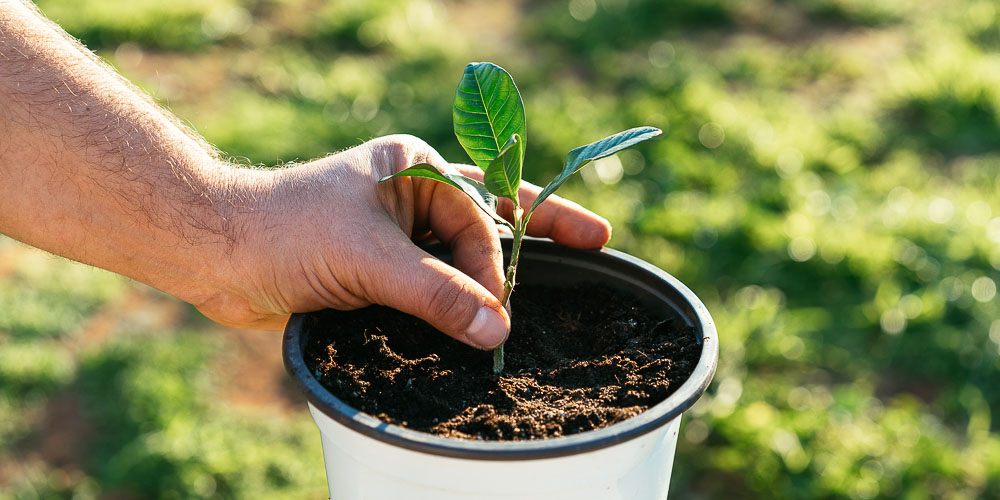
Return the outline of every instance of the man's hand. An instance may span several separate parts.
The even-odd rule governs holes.
[[[326,308],[354,308],[373,303],[388,305],[423,318],[446,333],[477,347],[490,348],[505,340],[510,318],[497,299],[503,289],[497,227],[461,193],[431,180],[406,178],[379,185],[378,178],[421,162],[481,175],[474,167],[448,165],[434,150],[416,138],[401,135],[381,138],[336,155],[294,167],[276,170],[242,169],[227,165],[199,138],[40,15],[31,5],[17,0],[0,0],[0,232],[45,250],[125,275],[185,300],[219,322],[240,327],[281,328],[290,313]],[[553,197],[535,211],[528,234],[548,236],[573,247],[598,247],[607,242],[611,230],[604,220],[567,201]],[[455,268],[430,257],[411,242],[429,232],[453,248]],[[530,204],[539,189],[525,185],[519,198]]]
[[[270,176],[248,171],[250,185],[239,188],[241,198],[259,203],[234,207],[240,230],[230,260],[238,285],[235,289],[221,290],[197,306],[209,317],[226,324],[262,328],[282,327],[289,312],[317,310],[326,307],[349,309],[374,303],[387,305],[422,318],[449,335],[479,348],[492,348],[504,341],[509,330],[509,318],[498,299],[503,290],[502,261],[496,224],[460,192],[444,184],[421,178],[404,178],[378,185],[377,179],[424,161],[444,170],[457,169],[468,175],[483,175],[477,167],[448,165],[431,147],[413,136],[397,135],[376,139],[344,152],[303,165],[271,172]],[[611,236],[607,222],[577,205],[554,196],[538,209],[530,227],[532,235],[549,236],[564,244],[584,248],[598,248]],[[429,232],[453,249],[454,268],[436,259],[414,245],[413,239]],[[520,193],[522,203],[531,204],[539,189],[527,184]]]

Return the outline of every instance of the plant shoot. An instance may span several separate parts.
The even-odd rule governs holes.
[[[633,128],[571,150],[566,156],[562,171],[546,185],[527,210],[521,208],[518,197],[518,191],[521,180],[526,140],[525,115],[522,100],[512,78],[503,68],[488,62],[468,64],[458,86],[453,106],[454,131],[459,141],[474,163],[485,172],[482,182],[461,175],[443,172],[429,164],[415,165],[379,181],[384,182],[396,177],[424,177],[448,184],[462,191],[475,201],[476,205],[498,223],[509,228],[513,235],[510,261],[505,275],[504,292],[501,301],[506,307],[516,283],[516,273],[521,242],[533,211],[574,173],[591,161],[611,155],[660,134],[662,130],[652,127]],[[513,216],[510,222],[498,216],[496,212],[498,198],[508,198],[513,204]],[[494,351],[494,372],[498,374],[503,370],[503,344]]]

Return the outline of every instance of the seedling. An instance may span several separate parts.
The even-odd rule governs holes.
[[[459,141],[474,163],[485,172],[483,183],[461,175],[441,171],[431,164],[419,164],[379,180],[384,182],[396,177],[426,177],[444,183],[459,189],[475,201],[477,206],[498,223],[509,228],[513,236],[509,266],[506,271],[502,304],[506,306],[514,289],[520,245],[533,211],[574,173],[590,162],[613,154],[661,134],[661,130],[653,127],[640,127],[624,131],[572,150],[567,154],[562,171],[544,187],[526,212],[520,207],[518,193],[522,172],[526,137],[524,108],[520,95],[512,78],[503,68],[487,62],[468,64],[457,89],[453,107],[454,130]],[[500,197],[509,199],[513,204],[513,221],[509,222],[496,214],[497,201]],[[504,365],[502,344],[494,352],[494,372],[500,374]]]

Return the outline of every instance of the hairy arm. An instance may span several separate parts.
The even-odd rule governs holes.
[[[202,302],[207,289],[225,281],[217,257],[236,239],[232,204],[225,203],[237,188],[234,173],[215,158],[213,151],[89,52],[20,0],[0,0],[0,232],[42,249],[132,277],[194,303]]]
[[[374,303],[387,305],[422,318],[442,331],[476,347],[491,348],[503,341],[509,330],[509,315],[497,298],[503,291],[502,264],[495,225],[461,193],[426,178],[381,185],[376,180],[420,162],[431,162],[441,169],[457,169],[424,142],[412,136],[385,136],[329,157],[279,170],[237,169],[220,160],[208,145],[27,4],[17,0],[0,0],[0,232],[44,250],[132,277],[195,305],[207,316],[226,325],[260,328],[282,328],[289,314],[331,307],[345,309]],[[603,219],[554,195],[539,207],[528,230],[572,246],[595,249],[607,242],[611,229]],[[454,267],[434,259],[415,246],[410,237],[430,231],[453,248]],[[530,205],[539,189],[524,184],[520,201]]]

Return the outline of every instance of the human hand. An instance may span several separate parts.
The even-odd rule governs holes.
[[[459,191],[429,179],[403,178],[379,185],[378,179],[419,163],[430,163],[443,170],[458,170],[465,175],[482,178],[482,172],[475,166],[451,165],[423,141],[412,136],[396,135],[376,139],[349,150],[299,166],[268,172],[248,171],[237,192],[244,201],[234,205],[234,245],[229,258],[232,282],[195,305],[207,316],[220,323],[251,328],[282,328],[290,312],[305,312],[324,308],[351,309],[379,303],[418,316],[452,337],[479,348],[490,349],[505,341],[511,322],[498,298],[503,292],[502,258],[496,224]],[[553,196],[541,205],[529,223],[528,235],[549,237],[565,245],[581,248],[598,248],[608,241],[611,229],[607,221],[565,199]],[[435,259],[415,245],[412,239],[430,233],[452,248],[454,267]],[[525,182],[520,191],[520,202],[528,207],[540,189]],[[509,217],[513,206],[499,206],[500,215]]]
[[[239,169],[220,161],[206,143],[146,97],[140,95],[29,6],[15,1],[11,9],[0,9],[0,163],[0,233],[50,252],[125,275],[189,302],[219,323],[252,328],[282,328],[289,313],[384,304],[420,317],[452,337],[488,349],[502,343],[509,329],[509,317],[496,297],[502,295],[501,257],[497,229],[464,194],[428,179],[400,179],[380,185],[377,179],[423,161],[445,170],[459,169],[482,176],[477,168],[449,166],[431,147],[410,136],[388,136],[323,159],[281,170]],[[534,213],[528,234],[548,236],[573,247],[599,247],[609,239],[608,223],[568,201],[551,198]],[[431,257],[413,244],[411,239],[429,232],[452,247],[454,268]],[[524,186],[520,201],[530,203],[539,189]]]

